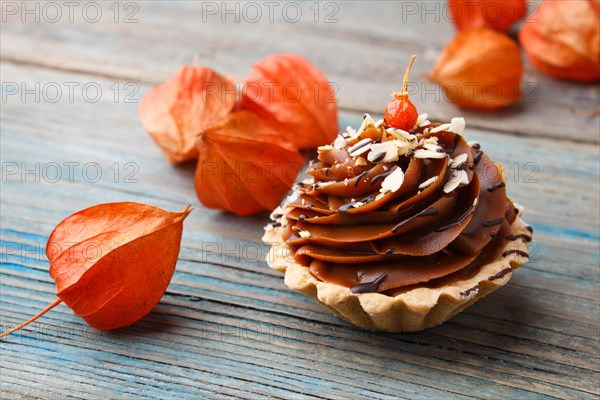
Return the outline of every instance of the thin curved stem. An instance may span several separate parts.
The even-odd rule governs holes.
[[[416,55],[412,55],[411,59],[409,63],[405,72],[404,79],[403,77],[402,89],[400,92],[396,92],[392,93],[392,97],[399,99],[402,98],[408,98],[409,94],[407,88],[408,90],[408,85],[410,72],[413,64],[416,57]]]
[[[405,73],[403,80],[402,89],[402,93],[406,95],[408,94],[407,90],[409,77],[412,66],[416,57],[416,55],[412,55],[411,59]]]
[[[16,331],[21,329],[45,314],[63,301],[59,298],[58,297],[55,301],[42,310],[37,314],[28,320],[13,328],[0,334],[0,338],[4,337]]]

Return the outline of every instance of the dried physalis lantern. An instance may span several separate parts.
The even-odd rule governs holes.
[[[540,71],[555,78],[585,82],[590,82],[600,79],[600,6],[597,0],[546,0],[540,6],[536,14],[522,26],[519,38],[531,63]]]
[[[191,159],[197,158],[198,152],[195,144],[197,134],[216,122],[228,115],[236,104],[236,91],[234,83],[229,79],[222,76],[209,68],[198,66],[184,66],[180,71],[165,82],[157,86],[147,93],[141,100],[139,111],[142,124],[154,140],[163,151],[171,163],[176,163]]]
[[[57,299],[34,317],[22,324],[0,335],[5,336],[29,324],[63,301],[76,315],[82,318],[92,327],[103,330],[120,328],[132,324],[148,314],[163,295],[172,277],[179,252],[184,220],[192,210],[189,206],[180,212],[170,212],[144,204],[128,202],[101,204],[82,210],[68,217],[58,224],[48,239],[46,251],[50,264],[49,272],[57,287]]]
[[[231,114],[223,120],[201,133],[198,138],[199,158],[196,171],[195,186],[199,200],[207,207],[227,210],[239,215],[250,215],[262,210],[275,208],[285,193],[289,191],[304,161],[296,146],[256,115],[246,111],[239,111]]]
[[[403,81],[401,92],[392,93],[393,100],[388,103],[385,110],[385,122],[392,127],[408,131],[414,127],[418,118],[418,113],[416,108],[409,99],[409,94],[407,89],[409,76],[412,65],[416,56],[413,55],[406,70]]]
[[[243,88],[240,104],[241,109],[253,112],[263,120],[271,125],[299,148],[313,148],[330,142],[336,137],[338,129],[337,102],[333,85],[327,80],[320,70],[303,57],[296,54],[280,54],[267,57],[253,66]]]
[[[446,99],[463,108],[494,110],[507,106],[517,101],[520,97],[520,85],[523,73],[523,66],[520,49],[517,44],[504,34],[488,29],[470,29],[459,33],[446,45],[429,77],[440,84],[444,90]]]
[[[457,29],[462,30],[473,28],[490,28],[502,32],[507,32],[511,26],[525,16],[527,9],[526,0],[448,0],[448,10],[451,18]]]

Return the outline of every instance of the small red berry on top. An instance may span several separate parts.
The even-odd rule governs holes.
[[[407,90],[409,74],[413,63],[416,56],[413,55],[405,73],[401,92],[392,93],[393,100],[389,102],[385,110],[385,120],[386,124],[392,127],[408,131],[414,127],[418,118],[418,113],[416,108],[409,99],[409,94]]]

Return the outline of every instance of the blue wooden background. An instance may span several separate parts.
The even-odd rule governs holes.
[[[555,81],[526,66],[525,84],[533,88],[527,99],[506,110],[492,114],[460,111],[438,96],[413,95],[420,111],[442,121],[461,114],[467,118],[466,136],[481,143],[485,152],[506,166],[509,196],[526,207],[525,219],[536,229],[530,263],[516,272],[509,284],[439,327],[412,334],[370,333],[350,326],[301,295],[287,290],[279,273],[269,269],[264,261],[267,249],[260,241],[267,214],[243,218],[201,207],[193,190],[194,163],[171,167],[140,125],[137,112],[139,98],[152,86],[168,77],[197,54],[203,64],[243,77],[252,64],[271,52],[293,51],[306,55],[339,86],[340,126],[358,125],[363,111],[380,114],[391,90],[397,87],[409,54],[417,54],[413,80],[423,86],[440,50],[453,33],[453,26],[443,18],[443,2],[414,2],[416,14],[400,2],[319,2],[320,16],[316,23],[309,4],[303,4],[304,17],[294,24],[276,12],[273,24],[265,16],[257,22],[209,13],[206,1],[140,2],[96,2],[103,12],[101,19],[91,23],[76,11],[72,23],[62,2],[63,17],[55,22],[39,2],[39,20],[2,5],[0,78],[2,82],[0,149],[2,172],[0,228],[0,322],[2,331],[28,318],[56,298],[43,248],[54,225],[71,213],[97,203],[124,200],[144,202],[175,211],[190,203],[197,209],[186,220],[178,268],[164,297],[151,314],[131,327],[112,332],[94,331],[62,304],[35,323],[0,342],[1,398],[338,398],[597,398],[600,393],[600,313],[599,116],[594,116],[600,97],[598,84],[580,85]],[[324,14],[333,12],[337,22],[325,23]],[[439,7],[438,14],[424,14],[425,7]],[[83,87],[101,88],[97,102],[93,91]],[[58,87],[63,91],[57,101],[52,89]]]

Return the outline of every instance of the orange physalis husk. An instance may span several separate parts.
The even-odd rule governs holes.
[[[444,90],[447,99],[460,107],[466,108],[492,110],[510,105],[520,98],[520,84],[523,73],[523,66],[520,49],[508,36],[490,29],[472,29],[459,32],[444,48],[433,70],[430,74],[430,78],[440,84]]]
[[[527,9],[526,0],[448,0],[448,10],[451,18],[457,29],[462,30],[473,28],[490,28],[502,32],[507,32],[511,26],[525,16]]]
[[[537,13],[532,16],[531,20],[525,23],[520,32],[519,38],[531,63],[540,71],[555,78],[586,82],[590,82],[600,79],[600,6],[597,0],[546,0],[541,4]]]
[[[139,111],[142,124],[154,140],[162,149],[171,163],[177,163],[190,159],[197,158],[198,151],[195,145],[196,136],[210,125],[225,117],[236,105],[236,89],[234,84],[231,80],[220,75],[209,68],[197,66],[184,66],[180,71],[165,82],[155,87],[143,96],[140,103]]]
[[[271,124],[299,148],[311,148],[329,143],[335,139],[338,129],[337,101],[333,84],[328,81],[319,69],[302,56],[295,54],[270,55],[253,66],[242,90],[240,105],[241,110],[252,111],[265,121]]]
[[[206,130],[198,138],[200,153],[196,171],[195,188],[199,199],[206,207],[227,210],[239,215],[249,215],[266,209],[270,210],[276,207],[284,194],[288,192],[303,164],[304,159],[298,151],[297,147],[254,114],[246,111],[231,113],[227,118]]]
[[[180,212],[170,212],[148,205],[130,202],[101,204],[82,210],[68,217],[58,224],[48,239],[46,251],[50,264],[49,272],[57,287],[57,300],[30,320],[0,335],[4,336],[32,322],[62,301],[92,327],[103,330],[120,328],[132,324],[148,314],[163,295],[172,277],[179,252],[184,220],[191,211],[189,206]]]

